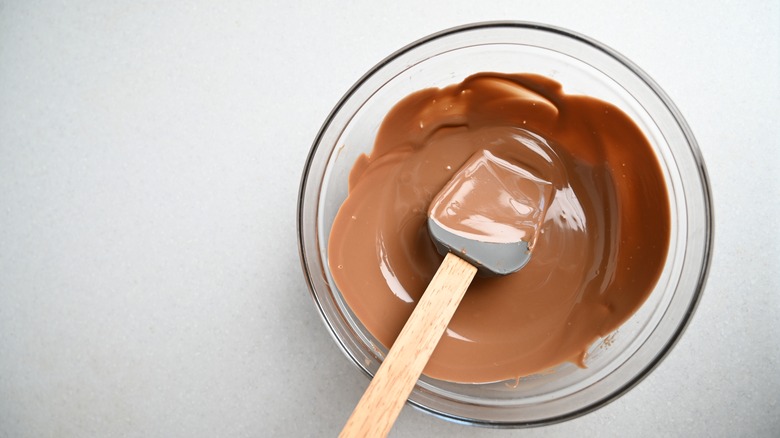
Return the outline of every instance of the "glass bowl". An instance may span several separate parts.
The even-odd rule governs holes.
[[[585,94],[618,105],[641,128],[651,144],[664,171],[670,199],[672,230],[667,261],[656,287],[638,311],[616,331],[590,346],[585,369],[566,362],[547,372],[510,381],[481,384],[465,384],[440,381],[422,376],[408,401],[421,410],[455,422],[494,427],[518,427],[547,424],[573,418],[607,404],[637,384],[668,354],[688,324],[702,293],[710,261],[712,242],[712,217],[710,192],[704,165],[692,133],[672,102],[651,78],[619,53],[587,37],[552,26],[519,22],[490,22],[462,26],[431,35],[397,51],[372,68],[344,95],[327,118],[315,140],[304,168],[299,194],[298,225],[300,257],[309,288],[328,330],[349,359],[369,376],[374,374],[386,352],[349,309],[329,273],[327,258],[328,238],[335,214],[346,196],[349,171],[360,154],[370,152],[383,117],[399,99],[422,88],[450,86],[477,72],[536,73],[560,82],[568,94]]]

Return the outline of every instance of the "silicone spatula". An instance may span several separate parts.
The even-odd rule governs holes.
[[[483,275],[506,275],[521,269],[529,260],[552,194],[552,184],[535,176],[530,172],[483,149],[473,155],[454,175],[433,200],[428,213],[428,227],[430,236],[444,259],[341,432],[340,437],[383,437],[387,435],[414,387],[472,280],[478,272]]]

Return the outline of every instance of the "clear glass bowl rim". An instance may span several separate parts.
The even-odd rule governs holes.
[[[658,366],[674,347],[691,321],[702,295],[711,263],[714,234],[714,220],[710,184],[706,168],[696,140],[685,119],[668,96],[650,76],[628,59],[613,49],[587,36],[562,28],[540,23],[520,21],[493,21],[473,23],[450,28],[422,38],[398,50],[385,58],[365,73],[343,96],[325,119],[313,142],[306,160],[300,182],[297,215],[297,229],[299,253],[302,269],[311,295],[328,330],[341,349],[355,365],[370,377],[370,373],[363,368],[336,334],[319,300],[311,276],[312,272],[307,259],[304,232],[304,200],[314,158],[324,134],[347,101],[373,76],[390,63],[408,52],[433,41],[455,34],[493,28],[513,28],[530,29],[566,37],[599,50],[620,63],[648,86],[663,103],[684,135],[693,160],[695,161],[702,192],[702,202],[704,206],[703,234],[705,238],[701,266],[694,293],[680,323],[671,335],[664,347],[641,371],[607,396],[563,415],[553,416],[536,421],[500,422],[461,417],[436,410],[412,400],[408,402],[422,411],[453,422],[488,427],[512,428],[547,425],[569,420],[596,410],[617,399],[639,383]]]

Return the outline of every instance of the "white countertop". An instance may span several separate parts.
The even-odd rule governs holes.
[[[592,414],[554,426],[525,430],[489,430],[447,423],[406,406],[392,434],[399,437],[462,436],[776,436],[780,431],[780,323],[779,243],[780,187],[775,171],[780,163],[780,5],[777,1],[715,2],[527,2],[496,2],[189,2],[165,7],[154,2],[0,2],[0,437],[180,437],[335,436],[368,382],[348,361],[326,332],[304,282],[297,251],[295,224],[299,178],[312,140],[333,105],[358,77],[389,53],[432,32],[475,21],[509,19],[545,22],[589,35],[623,53],[651,75],[678,105],[697,137],[710,174],[715,204],[716,232],[714,258],[706,291],[690,326],[673,352],[649,377],[623,397]]]

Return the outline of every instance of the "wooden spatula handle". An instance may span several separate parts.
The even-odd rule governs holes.
[[[446,256],[370,384],[341,432],[340,437],[385,437],[389,432],[459,304],[473,278],[477,271],[475,267],[450,253]]]

